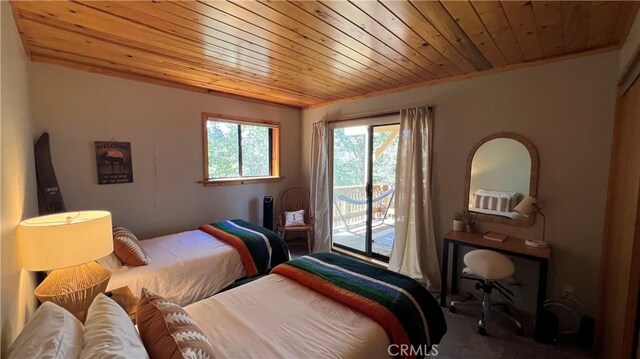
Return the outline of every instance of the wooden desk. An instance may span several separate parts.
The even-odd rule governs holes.
[[[538,339],[540,337],[538,325],[541,321],[544,303],[546,299],[548,268],[548,263],[551,251],[550,247],[542,248],[538,248],[527,246],[524,240],[518,238],[510,237],[503,242],[484,239],[481,234],[475,234],[451,231],[444,235],[443,242],[443,267],[441,275],[441,292],[440,303],[443,308],[447,306],[448,267],[449,253],[449,246],[453,244],[452,263],[451,294],[457,294],[458,262],[459,246],[465,246],[480,249],[488,249],[508,255],[528,259],[539,263],[539,273],[536,312],[536,326],[534,338]]]

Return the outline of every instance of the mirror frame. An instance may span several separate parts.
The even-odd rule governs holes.
[[[523,136],[517,133],[501,131],[487,136],[482,139],[474,145],[469,154],[466,163],[466,170],[464,194],[464,213],[469,216],[478,221],[499,223],[517,226],[532,226],[535,222],[536,216],[535,212],[531,217],[518,219],[513,219],[499,216],[475,213],[469,212],[469,196],[472,162],[475,154],[482,145],[494,139],[505,138],[512,139],[518,141],[528,150],[531,160],[531,167],[529,189],[529,195],[537,199],[538,176],[539,164],[538,153],[533,143]]]

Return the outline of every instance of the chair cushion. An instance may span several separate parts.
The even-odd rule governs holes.
[[[303,226],[305,225],[304,218],[304,210],[300,210],[296,211],[292,211],[292,212],[285,211],[285,227],[290,227]]]
[[[513,275],[515,271],[515,264],[507,257],[497,252],[489,250],[474,250],[467,253],[464,257],[464,263],[473,273],[489,280],[499,280],[507,278]]]

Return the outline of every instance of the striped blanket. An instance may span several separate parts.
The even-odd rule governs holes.
[[[437,302],[423,286],[409,277],[364,263],[350,258],[331,253],[317,253],[289,261],[274,268],[271,273],[280,274],[363,314],[380,324],[386,332],[392,344],[413,348],[413,352],[409,350],[401,357],[425,356],[433,344],[438,344],[446,331],[446,324],[443,313]]]
[[[272,268],[290,259],[289,251],[285,242],[280,238],[278,234],[263,227],[257,226],[243,220],[235,219],[209,224],[200,225],[199,229],[233,246],[239,253],[248,277],[265,274]]]

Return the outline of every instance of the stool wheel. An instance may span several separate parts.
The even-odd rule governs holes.
[[[477,330],[480,335],[485,336],[487,335],[485,328],[481,327],[478,327],[478,330]]]
[[[451,305],[449,307],[449,312],[455,314],[457,313],[457,311],[455,307]]]
[[[516,334],[519,336],[524,336],[524,332],[523,328],[519,328],[516,330]]]

